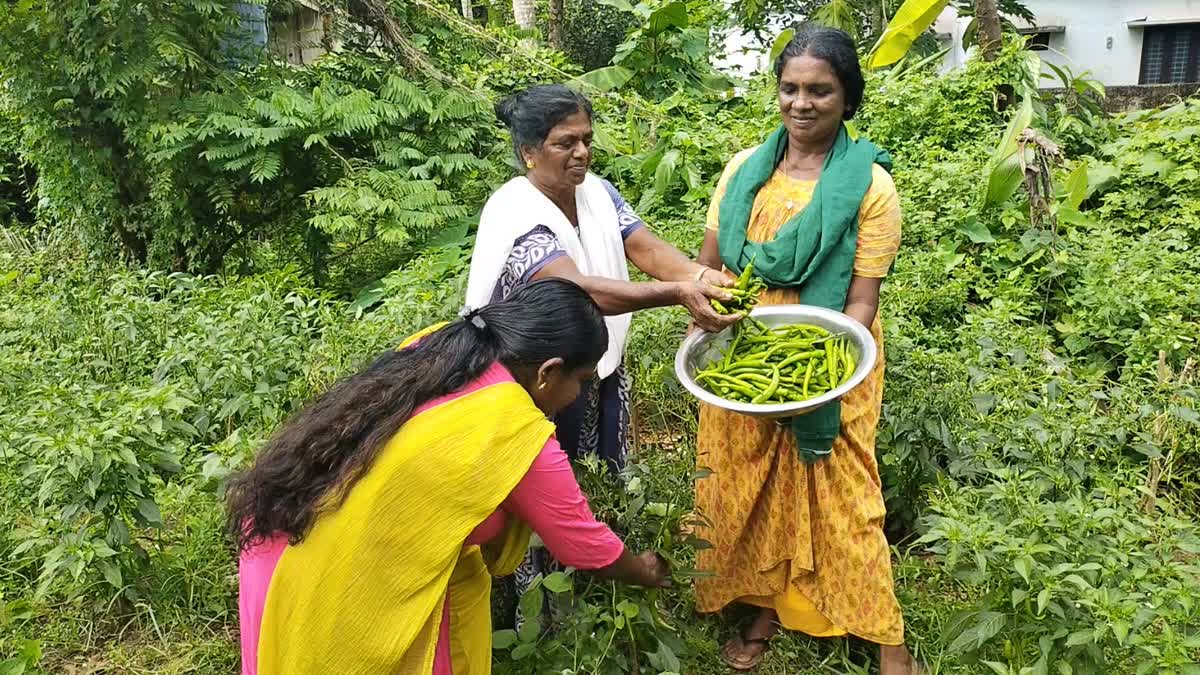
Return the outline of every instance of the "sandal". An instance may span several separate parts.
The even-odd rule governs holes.
[[[737,672],[751,672],[758,667],[768,651],[771,637],[755,638],[748,638],[743,630],[725,644],[720,651],[721,659],[728,667]],[[754,645],[762,645],[762,649],[757,654],[746,661],[738,660],[730,656],[729,649],[735,641],[742,647]]]

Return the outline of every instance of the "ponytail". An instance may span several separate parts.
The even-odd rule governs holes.
[[[498,361],[510,370],[537,365],[558,357],[569,370],[596,363],[607,348],[607,331],[599,308],[579,286],[566,280],[552,279],[532,283],[516,291],[507,301],[464,312],[457,320],[402,350],[382,353],[363,371],[342,380],[301,410],[267,443],[251,468],[233,478],[227,489],[228,528],[239,550],[245,550],[277,534],[285,534],[293,545],[303,539],[322,510],[339,508],[352,486],[368,471],[381,449],[422,404],[465,388]]]

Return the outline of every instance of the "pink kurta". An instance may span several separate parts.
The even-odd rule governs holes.
[[[624,545],[608,526],[596,520],[574,477],[569,460],[553,436],[547,442],[523,478],[497,510],[476,528],[466,540],[463,546],[482,544],[501,534],[509,518],[514,517],[529,525],[539,536],[556,559],[568,566],[584,570],[603,568],[615,562],[624,550]],[[239,608],[243,675],[257,675],[257,653],[262,616],[272,575],[287,545],[286,537],[277,536],[242,554],[239,563]],[[511,374],[497,362],[478,379],[461,390],[420,406],[414,415],[491,385],[514,380]],[[449,604],[445,603],[433,675],[452,675],[449,645],[450,629]]]

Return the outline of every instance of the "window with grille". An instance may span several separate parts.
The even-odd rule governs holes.
[[[1144,29],[1140,83],[1146,84],[1186,83],[1200,82],[1198,67],[1200,59],[1200,23],[1163,26],[1149,26]]]

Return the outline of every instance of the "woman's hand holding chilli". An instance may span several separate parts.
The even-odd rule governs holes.
[[[717,300],[723,302],[730,300],[732,296],[726,291],[721,288],[698,281],[692,282],[681,282],[679,289],[679,303],[686,308],[693,318],[694,323],[702,329],[709,332],[716,333],[735,323],[743,317],[737,314],[727,315],[720,314],[712,307],[711,300]]]

